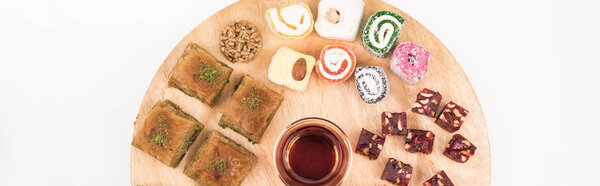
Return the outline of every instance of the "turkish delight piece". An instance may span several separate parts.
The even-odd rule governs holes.
[[[408,132],[407,125],[406,114],[405,112],[397,113],[387,112],[383,112],[381,116],[382,120],[382,133],[384,137],[387,135],[404,135]]]
[[[269,66],[268,73],[268,78],[273,82],[278,85],[282,85],[291,89],[300,92],[305,90],[308,84],[310,76],[312,72],[316,62],[315,58],[309,55],[303,54],[299,52],[293,50],[287,47],[281,47],[276,53],[273,57]]]
[[[268,25],[271,31],[277,36],[281,38],[288,39],[301,39],[307,36],[312,32],[314,23],[313,16],[309,7],[305,3],[297,2],[292,2],[294,3],[289,3],[279,8],[271,8],[267,10],[265,17]]]
[[[390,69],[398,76],[402,79],[409,84],[414,84],[425,77],[427,75],[429,59],[430,59],[430,53],[424,48],[414,43],[410,42],[406,42],[398,45],[395,49],[392,55],[390,62]]]
[[[314,27],[315,31],[322,37],[330,39],[337,39],[341,40],[354,41],[358,32],[363,14],[363,11],[365,3],[361,0],[320,0],[318,6],[318,17]]]
[[[409,129],[406,137],[405,150],[406,150],[412,153],[419,152],[426,154],[431,154],[434,143],[434,140],[435,136],[431,131],[414,129]]]
[[[356,65],[356,57],[353,51],[349,48],[343,45],[327,45],[321,52],[320,57],[315,66],[315,70],[321,79],[332,82],[341,82],[345,81],[350,78],[355,69]]]
[[[393,158],[389,158],[389,159],[384,170],[382,174],[381,179],[386,180],[394,184],[402,186],[407,186],[411,178],[413,168],[410,164],[406,164]]]
[[[452,133],[460,129],[469,111],[463,108],[451,101],[444,107],[444,108],[439,116],[436,120],[437,121],[434,122],[447,131]]]
[[[430,179],[423,183],[424,186],[454,186],[454,185],[443,170],[442,170],[439,172]]]
[[[439,93],[429,89],[425,88],[417,95],[417,97],[416,101],[413,105],[412,111],[418,113],[428,116],[433,117],[435,117],[440,104],[441,98],[442,100],[442,95]]]
[[[374,104],[382,100],[389,94],[390,90],[390,85],[387,76],[381,67],[375,66],[362,66],[355,69],[356,86],[360,96],[366,103],[370,104]]]
[[[362,37],[363,44],[367,49],[368,52],[375,56],[380,58],[384,58],[389,51],[393,46],[395,42],[400,35],[400,31],[405,21],[403,17],[393,12],[385,10],[377,12],[370,16],[365,25],[363,30]]]
[[[472,143],[459,134],[454,134],[452,138],[447,145],[445,150],[443,153],[444,155],[453,160],[460,163],[464,163],[469,160],[469,158],[475,154],[475,150],[477,149]]]
[[[371,160],[377,159],[383,147],[385,140],[384,138],[374,134],[370,132],[363,128],[360,135],[355,152],[366,156]]]

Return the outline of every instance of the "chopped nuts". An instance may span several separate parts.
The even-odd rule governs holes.
[[[426,98],[431,97],[433,96],[433,94],[421,92],[420,95],[424,96],[422,97],[428,97]]]
[[[220,39],[220,50],[223,55],[230,61],[235,63],[238,62],[248,62],[254,58],[260,50],[262,46],[262,38],[260,34],[254,25],[246,21],[239,21],[227,26],[221,34]]]

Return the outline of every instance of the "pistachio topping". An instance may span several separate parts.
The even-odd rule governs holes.
[[[167,142],[169,141],[169,137],[168,126],[166,123],[168,120],[165,114],[160,112],[156,119],[160,122],[158,129],[153,133],[151,138],[149,140],[153,145],[155,148],[161,147],[164,149],[162,150],[167,149]]]
[[[242,105],[244,109],[249,108],[253,110],[258,108],[263,101],[265,101],[265,99],[261,97],[256,93],[256,89],[254,88],[251,89],[250,95],[242,99]]]
[[[201,61],[200,65],[202,69],[198,75],[198,77],[199,79],[207,82],[212,86],[214,86],[216,84],[216,80],[221,76],[222,72],[219,70],[209,66],[205,62]]]
[[[218,158],[218,159],[212,162],[211,167],[215,169],[221,173],[223,173],[225,172],[227,168],[227,164],[226,160],[222,159],[223,158]],[[219,156],[218,152],[215,151],[215,156],[217,157]]]

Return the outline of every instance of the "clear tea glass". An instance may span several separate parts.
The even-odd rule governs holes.
[[[285,128],[278,138],[275,145],[274,150],[273,162],[277,172],[282,181],[288,185],[339,185],[345,180],[350,171],[352,160],[352,152],[350,142],[346,135],[340,127],[328,120],[316,117],[308,117],[296,121]]]

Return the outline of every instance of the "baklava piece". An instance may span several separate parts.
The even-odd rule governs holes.
[[[194,118],[180,109],[177,105],[168,100],[164,100],[154,105],[141,124],[141,128],[134,137],[132,143],[133,146],[149,154],[170,167],[176,167],[179,163],[186,152],[204,126]]]
[[[435,136],[431,131],[412,129],[410,129],[406,137],[405,150],[406,150],[412,153],[419,152],[426,154],[431,154],[434,143],[434,140]]]
[[[439,172],[430,179],[423,183],[424,186],[454,186],[454,185],[443,170]]]
[[[389,158],[389,159],[384,170],[382,174],[381,179],[386,180],[394,184],[402,186],[407,186],[410,180],[412,173],[413,168],[410,164],[406,164],[393,158]]]
[[[240,185],[257,161],[257,157],[249,151],[217,131],[212,131],[208,136],[204,143],[202,144],[193,158],[184,169],[184,173],[202,185]]]
[[[196,43],[189,43],[179,60],[170,74],[169,79],[168,86],[176,88],[188,95],[196,98],[202,102],[208,104],[212,107],[225,86],[228,82],[233,69],[218,60],[207,51],[201,48]]]
[[[237,86],[232,96],[225,104],[224,112],[219,124],[222,127],[227,127],[244,136],[253,143],[258,143],[263,135],[271,120],[281,104],[283,100],[283,96],[276,92],[268,88],[246,75],[243,78]]]
[[[456,131],[459,130],[463,123],[469,111],[463,108],[451,101],[444,107],[444,108],[438,118],[435,122],[437,124],[442,128],[451,133]]]
[[[384,141],[385,143],[385,138],[381,137],[370,132],[363,128],[357,143],[357,148],[356,146],[355,152],[366,156],[371,160],[373,160],[377,159],[383,147]]]
[[[455,134],[447,145],[445,150],[443,154],[449,158],[457,162],[462,163],[468,161],[470,157],[474,155],[475,151],[477,148],[469,141],[459,134]]]
[[[382,120],[382,133],[384,137],[388,135],[406,135],[408,130],[407,128],[407,124],[406,113],[404,112],[399,113],[383,112],[381,116]]]
[[[442,95],[439,93],[426,88],[424,88],[417,96],[416,102],[414,104],[412,110],[414,112],[435,118],[437,112],[442,98]]]

